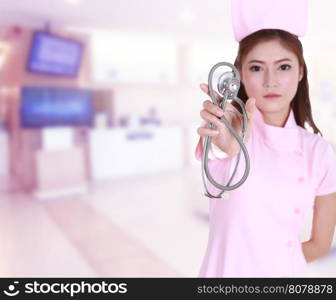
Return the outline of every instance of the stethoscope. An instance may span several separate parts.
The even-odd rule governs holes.
[[[205,195],[210,198],[228,198],[228,193],[225,192],[236,189],[246,181],[250,170],[250,161],[247,149],[245,145],[246,134],[248,127],[248,119],[244,102],[237,96],[240,86],[240,76],[238,71],[234,65],[226,62],[220,62],[213,66],[209,72],[208,81],[209,92],[212,103],[218,106],[225,111],[226,105],[228,101],[238,103],[241,109],[243,118],[242,123],[242,138],[223,115],[220,119],[225,125],[240,145],[240,150],[237,157],[235,168],[231,176],[226,185],[222,185],[216,182],[211,175],[208,166],[208,155],[212,140],[211,136],[204,137],[202,159],[201,163],[203,184],[206,192]],[[226,66],[232,69],[232,71],[228,71],[219,76],[217,86],[217,93],[221,96],[221,100],[216,100],[215,93],[213,86],[213,79],[215,70],[221,66]],[[243,176],[236,184],[230,185],[237,171],[240,159],[241,152],[243,153],[245,161],[245,170]],[[211,184],[221,191],[217,196],[213,195],[208,191],[205,176]],[[207,128],[217,128],[211,122]]]

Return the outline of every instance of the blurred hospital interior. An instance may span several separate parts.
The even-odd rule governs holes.
[[[113,0],[35,0],[17,1],[1,0],[0,6],[0,277],[196,277],[206,248],[208,236],[208,199],[204,197],[200,162],[195,159],[194,152],[199,138],[196,131],[201,122],[199,112],[206,97],[199,88],[199,83],[206,83],[209,69],[219,61],[234,62],[238,46],[231,29],[228,0],[195,1]],[[336,115],[336,63],[335,58],[336,40],[330,33],[330,28],[335,28],[334,1],[328,0],[322,2],[312,1],[307,34],[302,40],[307,66],[314,120],[326,139],[336,147],[335,119]],[[310,277],[336,277],[336,238],[327,257],[308,265]],[[306,225],[302,230],[302,240],[309,239],[312,215],[306,215]]]

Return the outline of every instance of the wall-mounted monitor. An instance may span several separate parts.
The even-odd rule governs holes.
[[[93,122],[93,108],[92,91],[90,90],[67,88],[30,87],[23,87],[21,90],[21,103],[20,114],[21,126],[27,128],[36,128],[52,126],[92,126]]]
[[[27,69],[29,72],[38,73],[49,75],[59,76],[76,77],[79,71],[84,47],[83,43],[77,40],[58,36],[44,31],[35,31],[32,35],[30,51],[27,63]]]

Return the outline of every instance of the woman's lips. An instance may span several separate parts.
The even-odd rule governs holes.
[[[282,95],[276,94],[268,94],[263,97],[270,99],[273,98],[277,98],[281,96]]]

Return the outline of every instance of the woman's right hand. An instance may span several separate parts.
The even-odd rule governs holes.
[[[207,126],[210,122],[217,127],[213,129],[205,127],[198,127],[197,132],[201,138],[205,136],[212,136],[212,141],[219,149],[227,154],[227,155],[232,156],[238,153],[240,149],[240,145],[239,144],[229,130],[225,125],[220,119],[224,114],[225,117],[232,125],[236,130],[240,136],[242,136],[241,121],[240,114],[237,110],[232,104],[228,103],[226,105],[225,112],[218,106],[214,104],[209,100],[203,101],[203,108],[200,113],[203,120],[207,122]],[[253,115],[255,107],[255,98],[249,98],[245,105],[246,110],[248,119],[248,125],[247,140],[251,134],[253,123]],[[209,90],[207,84],[201,84],[200,87],[202,91],[209,95]],[[214,94],[219,101],[220,96],[216,93]]]

